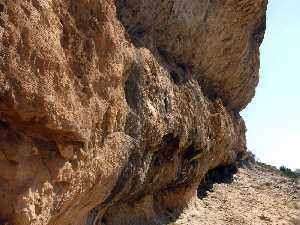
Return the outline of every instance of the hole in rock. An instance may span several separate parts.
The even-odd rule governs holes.
[[[59,20],[62,26],[63,25],[64,27],[64,23],[62,19],[60,18]]]
[[[5,128],[5,129],[9,128],[9,127],[8,123],[5,122],[0,120],[0,128]]]
[[[177,66],[183,70],[183,72],[186,72],[187,70],[187,66],[185,64],[181,63],[177,63]]]
[[[130,73],[125,83],[124,91],[125,93],[125,97],[126,101],[130,107],[134,110],[137,109],[138,105],[139,97],[139,85],[138,87],[139,79],[139,72],[137,67],[135,66],[130,72]]]
[[[164,99],[165,112],[167,113],[171,111],[171,105],[168,98],[166,96]]]
[[[102,217],[101,222],[102,224],[106,224],[107,222],[107,221],[105,217]]]
[[[169,58],[167,51],[165,49],[158,47],[157,49],[160,55],[164,58]]]
[[[176,153],[179,146],[179,141],[180,141],[178,137],[174,137],[174,135],[172,134],[168,134],[164,136],[162,140],[162,144],[159,151],[162,153],[165,158],[170,160]]]
[[[231,164],[226,166],[221,166],[211,170],[207,173],[201,184],[199,186],[197,192],[198,198],[202,199],[206,197],[208,193],[208,192],[212,192],[213,188],[213,186],[215,183],[219,184],[224,183],[229,184],[233,182],[233,175],[237,173],[238,169],[236,165],[235,164]]]
[[[166,135],[162,138],[162,141],[155,154],[153,158],[154,158],[154,162],[153,162],[155,166],[159,166],[173,159],[178,151],[180,141],[178,137],[174,137],[174,134],[171,133]]]
[[[175,84],[179,84],[181,81],[180,75],[173,71],[170,72],[171,77]]]
[[[3,12],[5,10],[5,6],[4,5],[0,3],[0,12]]]
[[[190,160],[201,153],[201,151],[200,151],[196,149],[195,149],[193,145],[190,145],[186,150],[183,156],[184,159],[189,160]]]

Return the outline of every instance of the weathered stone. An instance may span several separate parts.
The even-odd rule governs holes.
[[[245,150],[245,127],[239,112],[251,99],[258,79],[259,57],[258,48],[264,32],[266,0],[187,1],[105,0],[34,0],[30,1],[16,0],[12,1],[0,1],[0,193],[0,219],[16,225],[112,224],[155,224],[158,219],[167,220],[167,210],[181,210],[195,193],[197,186],[209,169],[234,162],[237,155]]]
[[[69,144],[58,144],[58,149],[62,157],[69,160],[73,160],[75,157],[74,152],[73,145]]]

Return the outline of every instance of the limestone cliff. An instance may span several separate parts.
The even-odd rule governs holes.
[[[215,167],[232,163],[245,149],[245,126],[238,112],[247,105],[253,96],[258,81],[259,51],[265,28],[265,15],[267,0],[114,0],[0,0],[0,197],[0,219],[14,225],[91,225],[164,224],[164,212],[172,209],[181,210],[195,193],[199,183],[207,172]]]

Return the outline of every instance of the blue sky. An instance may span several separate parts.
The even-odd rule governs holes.
[[[293,169],[300,168],[300,0],[269,0],[267,15],[267,29],[264,41],[260,49],[261,55],[261,59],[260,82],[256,90],[256,96],[248,106],[242,113],[247,125],[247,134],[248,149],[255,153],[258,158],[262,161],[277,166],[284,165]]]

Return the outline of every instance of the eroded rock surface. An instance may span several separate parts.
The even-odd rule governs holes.
[[[61,225],[65,224],[90,225],[162,224],[166,222],[163,215],[169,210],[181,210],[187,205],[205,174],[214,167],[231,163],[245,150],[245,125],[238,112],[251,100],[258,79],[259,57],[258,49],[263,37],[265,21],[266,0],[184,1],[113,0],[0,0],[0,176],[0,219],[14,225]]]

